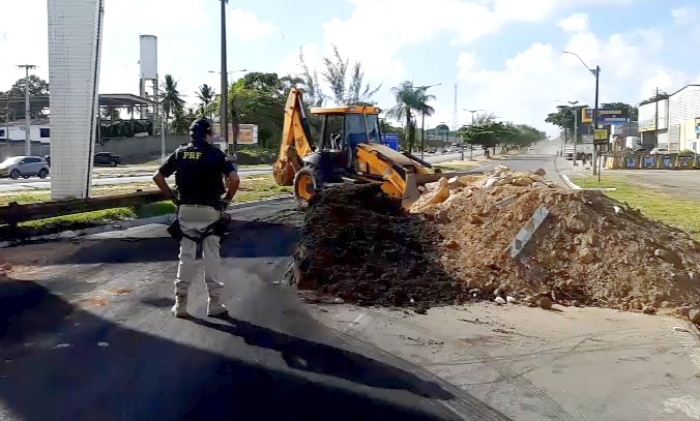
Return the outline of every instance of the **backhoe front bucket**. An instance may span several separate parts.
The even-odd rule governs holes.
[[[428,183],[435,182],[444,177],[448,179],[461,176],[470,175],[483,175],[483,171],[463,171],[461,172],[438,173],[432,174],[409,174],[406,181],[406,193],[402,201],[402,205],[406,210],[417,201],[421,197],[421,193],[418,187]]]

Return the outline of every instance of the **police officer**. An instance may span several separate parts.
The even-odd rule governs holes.
[[[175,288],[176,303],[171,310],[176,317],[183,317],[187,315],[186,309],[188,288],[198,273],[196,260],[200,250],[204,266],[204,279],[209,297],[207,312],[208,316],[218,316],[228,312],[221,301],[220,296],[224,274],[220,254],[220,237],[214,228],[223,215],[223,211],[231,202],[239,186],[240,180],[235,166],[226,154],[213,145],[212,128],[210,122],[203,118],[197,118],[190,127],[191,143],[178,148],[157,171],[153,178],[155,182],[166,197],[173,199],[178,206],[177,216],[182,234],[180,245],[179,263]],[[165,180],[175,173],[177,198]]]

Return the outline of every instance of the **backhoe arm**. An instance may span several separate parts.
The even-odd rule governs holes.
[[[300,170],[303,165],[302,158],[310,154],[314,151],[310,137],[310,133],[303,103],[303,89],[292,88],[286,101],[282,141],[278,158],[273,167],[273,176],[278,185],[289,186],[293,185],[295,173]]]

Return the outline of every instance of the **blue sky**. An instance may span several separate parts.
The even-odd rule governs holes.
[[[367,81],[383,87],[375,98],[385,110],[394,104],[390,88],[411,78],[416,85],[443,84],[434,88],[436,115],[427,119],[428,127],[444,121],[453,124],[454,85],[458,83],[458,125],[467,122],[470,115],[461,109],[484,109],[506,120],[531,124],[554,133],[554,128],[543,122],[547,112],[553,109],[559,99],[593,103],[594,79],[575,57],[560,54],[565,50],[577,52],[589,66],[601,65],[600,101],[621,101],[635,103],[651,95],[655,87],[671,91],[698,80],[700,73],[700,28],[700,4],[695,0],[481,0],[231,0],[228,6],[228,69],[288,73],[298,71],[298,52],[302,48],[309,64],[319,70],[331,44],[337,44],[343,56],[363,62]],[[189,100],[195,102],[194,90],[204,82],[219,87],[219,77],[207,72],[219,69],[219,0],[106,0],[103,55],[100,92],[105,93],[138,92],[139,33],[157,35],[159,74],[172,73]],[[36,73],[47,78],[46,0],[25,0],[4,5],[0,20],[0,91],[8,88],[22,73],[12,65],[27,63],[40,65]],[[34,17],[32,26],[17,16]]]

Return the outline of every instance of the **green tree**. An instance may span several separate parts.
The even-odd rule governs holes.
[[[417,88],[413,87],[413,82],[406,81],[391,89],[395,97],[396,103],[392,108],[387,111],[387,117],[394,119],[398,121],[405,120],[406,124],[405,126],[408,131],[408,138],[406,148],[412,152],[415,142],[415,117],[423,112],[427,115],[432,115],[435,111],[427,102],[435,100],[435,96],[427,93],[427,87],[421,87]]]
[[[304,58],[303,53],[300,48],[299,59],[302,71],[299,77],[303,86],[305,91],[304,100],[308,107],[323,107],[326,97],[323,93],[316,69],[312,72],[309,68]]]
[[[253,72],[247,74],[233,84],[229,91],[229,106],[231,113],[231,122],[236,125],[241,124],[254,124],[258,126],[258,135],[261,145],[265,147],[277,147],[281,138],[284,119],[284,108],[286,100],[286,95],[294,82],[289,78],[281,78],[275,73],[267,73]]]
[[[163,82],[161,85],[161,92],[164,111],[167,119],[169,119],[171,114],[176,112],[183,113],[183,108],[185,102],[177,87],[177,81],[175,81],[172,75],[166,74]]]
[[[16,81],[12,86],[10,90],[6,92],[6,95],[10,97],[25,97],[25,87],[28,83],[29,93],[30,97],[37,96],[44,96],[49,95],[49,83],[35,75],[30,75],[29,78],[22,78]]]
[[[212,114],[210,105],[214,100],[216,96],[214,88],[206,84],[201,85],[196,93],[197,98],[200,100],[200,108],[201,114],[211,119]]]
[[[39,118],[45,115],[42,108],[31,102],[31,97],[44,96],[49,96],[49,83],[35,75],[30,75],[29,78],[20,78],[13,84],[10,90],[4,92],[0,92],[0,96],[8,98],[25,98],[25,86],[28,87],[30,99],[30,118]],[[13,102],[10,106],[10,119],[23,119],[25,115],[25,106],[24,102]],[[4,111],[2,117],[6,117]]]
[[[574,106],[560,105],[556,107],[557,111],[547,115],[545,122],[555,125],[565,131],[565,137],[568,141],[569,135],[567,134],[574,132],[575,120],[579,128],[577,142],[581,140],[582,112],[582,108],[588,108],[587,105]]]
[[[374,105],[372,98],[382,86],[374,87],[368,84],[364,84],[364,73],[360,62],[355,62],[352,69],[349,83],[347,80],[347,74],[349,67],[349,59],[343,59],[336,45],[332,45],[333,57],[323,57],[325,70],[322,74],[325,81],[329,84],[335,100],[335,103],[340,106],[353,105]]]

